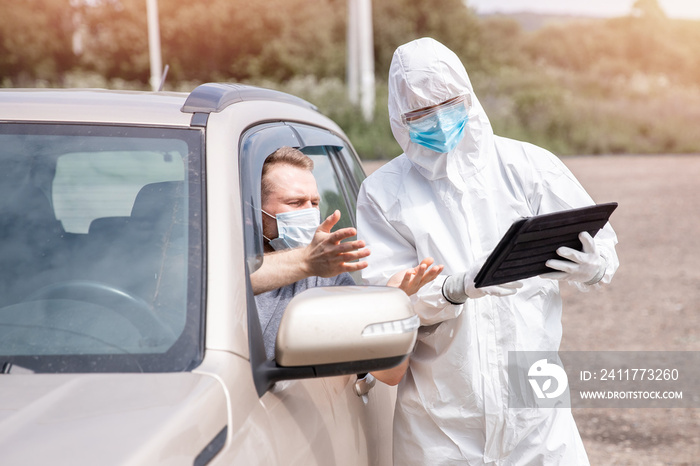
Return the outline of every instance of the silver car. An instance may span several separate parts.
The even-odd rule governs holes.
[[[263,261],[259,176],[264,159],[281,146],[298,147],[313,159],[322,200],[321,216],[341,210],[341,227],[354,225],[355,199],[364,174],[355,152],[340,128],[305,101],[280,92],[233,84],[204,84],[189,94],[125,92],[98,90],[1,90],[0,100],[0,368],[0,465],[173,465],[186,464],[337,465],[390,464],[394,391],[364,374],[398,364],[410,351],[416,339],[416,319],[409,300],[400,289],[362,286],[311,289],[293,298],[278,332],[287,339],[274,360],[267,360],[249,276]]]

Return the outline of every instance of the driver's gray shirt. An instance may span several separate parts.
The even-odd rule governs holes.
[[[263,333],[263,337],[266,353],[268,359],[274,359],[275,351],[275,344],[278,330],[282,316],[288,304],[295,295],[307,289],[315,287],[332,286],[344,286],[355,285],[353,278],[347,273],[343,273],[337,276],[329,278],[317,277],[310,277],[280,288],[256,295],[255,300],[257,306],[259,319]],[[334,312],[330,308],[328,312]]]

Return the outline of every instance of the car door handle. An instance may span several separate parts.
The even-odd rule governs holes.
[[[370,373],[363,374],[365,375],[360,374],[357,379],[355,383],[355,391],[358,397],[362,397],[368,394],[369,391],[375,386],[376,382],[376,378]]]

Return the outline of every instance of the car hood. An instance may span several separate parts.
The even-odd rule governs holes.
[[[161,464],[192,464],[195,459],[226,425],[226,401],[223,388],[215,379],[206,375],[190,373],[172,373],[168,374],[50,374],[0,375],[0,463],[18,465],[50,464],[54,465]]]

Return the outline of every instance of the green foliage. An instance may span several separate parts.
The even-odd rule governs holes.
[[[412,0],[395,0],[379,1],[375,0],[372,4],[373,10],[375,48],[375,69],[380,76],[386,76],[395,49],[400,45],[414,39],[427,36],[435,38],[453,50],[467,62],[479,62],[482,56],[478,46],[479,22],[477,16],[464,6],[463,0],[416,1]]]
[[[94,2],[81,3],[76,8],[76,12],[83,26],[79,33],[83,48],[79,58],[83,69],[96,72],[109,79],[116,78],[127,80],[139,80],[146,83],[150,74],[149,64],[148,33],[146,19],[146,2],[142,0],[103,0]]]
[[[700,85],[700,29],[697,22],[651,18],[624,17],[592,22],[583,22],[545,28],[531,35],[523,45],[523,50],[532,62],[561,69],[583,73],[598,73],[604,78],[620,76],[628,77],[638,72],[664,74],[675,83],[681,85]]]
[[[536,143],[559,154],[614,153],[700,152],[700,139],[696,135],[700,120],[700,22],[675,20],[665,17],[656,0],[636,0],[630,17],[549,24],[535,31],[524,31],[516,21],[504,17],[480,18],[460,0],[374,0],[373,4],[375,67],[377,78],[375,120],[369,124],[362,118],[360,109],[348,102],[344,85],[347,0],[159,0],[163,63],[170,66],[166,90],[189,90],[206,81],[244,81],[280,89],[310,100],[344,129],[363,158],[390,158],[400,153],[388,123],[386,75],[393,52],[399,44],[428,35],[446,44],[460,56],[497,134]],[[0,0],[0,83],[4,86],[61,86],[148,89],[149,67],[145,0]]]
[[[68,0],[59,1],[45,0],[0,0],[0,53],[0,80],[16,85],[27,85],[35,80],[52,80],[73,67],[76,61],[72,51],[72,35],[73,29],[72,14]]]
[[[365,121],[360,108],[349,102],[347,95],[347,89],[343,81],[337,78],[325,78],[320,80],[311,75],[294,78],[282,84],[269,81],[256,81],[251,84],[280,90],[301,97],[317,106],[320,112],[334,120],[346,133],[356,150],[363,160],[386,159],[399,155],[402,151],[391,134],[387,105],[388,93],[388,86],[383,83],[377,84],[376,95],[377,104],[375,107],[374,118],[372,122]]]
[[[700,152],[700,144],[696,129],[700,123],[700,89],[671,86],[664,77],[638,74],[629,79],[602,81],[594,74],[544,72],[540,69],[527,71],[512,68],[495,75],[477,73],[472,76],[475,88],[497,134],[534,143],[561,155],[576,154],[657,153],[677,153]]]
[[[518,85],[514,86],[512,77],[498,80],[499,92],[506,96],[505,106],[514,110],[507,118],[491,117],[494,128],[502,134],[534,142],[561,154],[700,152],[700,140],[695,136],[700,120],[698,108],[700,91],[700,31],[696,22],[673,20],[648,13],[637,17],[626,17],[549,26],[530,35],[522,46],[523,52],[536,67],[519,68]],[[523,75],[537,77],[528,82]]]
[[[161,4],[161,26],[164,62],[170,64],[174,79],[199,80],[203,81],[261,79],[285,80],[297,75],[312,74],[319,76],[342,76],[344,69],[344,42],[345,34],[343,2],[331,0],[268,0],[261,2],[242,0],[210,0],[193,2],[189,0],[170,0]]]

